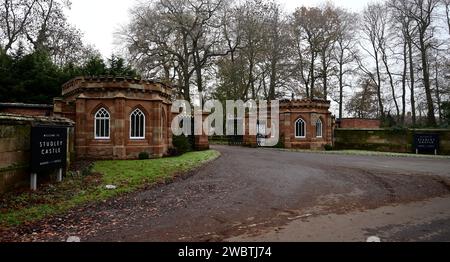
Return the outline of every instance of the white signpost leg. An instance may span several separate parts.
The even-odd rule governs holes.
[[[63,170],[61,167],[59,170],[58,168],[57,178],[57,182],[62,182],[63,180]]]
[[[37,189],[37,175],[36,173],[32,173],[31,175],[30,182],[30,187],[32,191],[36,191]]]

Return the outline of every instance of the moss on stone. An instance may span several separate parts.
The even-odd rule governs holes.
[[[410,129],[395,128],[391,129],[335,129],[335,148],[338,150],[346,150],[350,149],[386,152],[411,153],[414,151],[414,134],[438,134],[440,137],[440,147],[439,154],[450,155],[450,130],[446,129]]]

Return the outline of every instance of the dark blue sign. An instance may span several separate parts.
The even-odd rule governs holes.
[[[414,137],[414,142],[415,150],[421,152],[425,151],[428,152],[436,152],[439,150],[440,140],[439,135],[435,134],[415,134]]]
[[[66,167],[67,157],[67,127],[33,127],[31,135],[31,168],[33,172],[37,172],[50,169],[57,169]]]

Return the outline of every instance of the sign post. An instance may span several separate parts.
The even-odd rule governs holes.
[[[37,189],[37,175],[36,173],[32,173],[30,177],[30,188],[32,191],[36,191]]]
[[[63,169],[61,168],[58,169],[57,178],[57,182],[62,182],[63,180]]]
[[[37,177],[38,173],[53,170],[57,170],[57,178],[58,182],[61,182],[63,178],[63,170],[66,166],[67,160],[67,138],[68,136],[67,127],[41,126],[36,126],[32,128],[31,137],[31,190],[37,190]]]
[[[419,154],[419,152],[433,152],[436,156],[438,153],[440,143],[440,139],[439,135],[435,134],[415,134],[414,137],[414,145],[416,153],[417,154]]]

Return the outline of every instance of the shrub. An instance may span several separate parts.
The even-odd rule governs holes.
[[[284,136],[282,136],[284,135],[280,136],[278,144],[274,147],[276,148],[285,148],[284,141]]]
[[[146,160],[150,159],[150,157],[149,153],[145,152],[141,152],[138,157],[139,157],[139,160]]]
[[[94,166],[94,164],[92,163],[88,165],[81,170],[81,175],[82,177],[86,177],[92,175]]]
[[[180,154],[176,148],[172,147],[170,149],[169,147],[168,154],[168,155],[172,157],[177,156],[181,155]]]
[[[177,151],[178,155],[180,155],[189,152],[193,150],[193,146],[191,141],[190,138],[183,135],[179,136],[174,136],[173,139],[173,145],[174,147]]]
[[[333,150],[333,146],[328,144],[324,146],[325,150],[328,151],[332,151]]]

